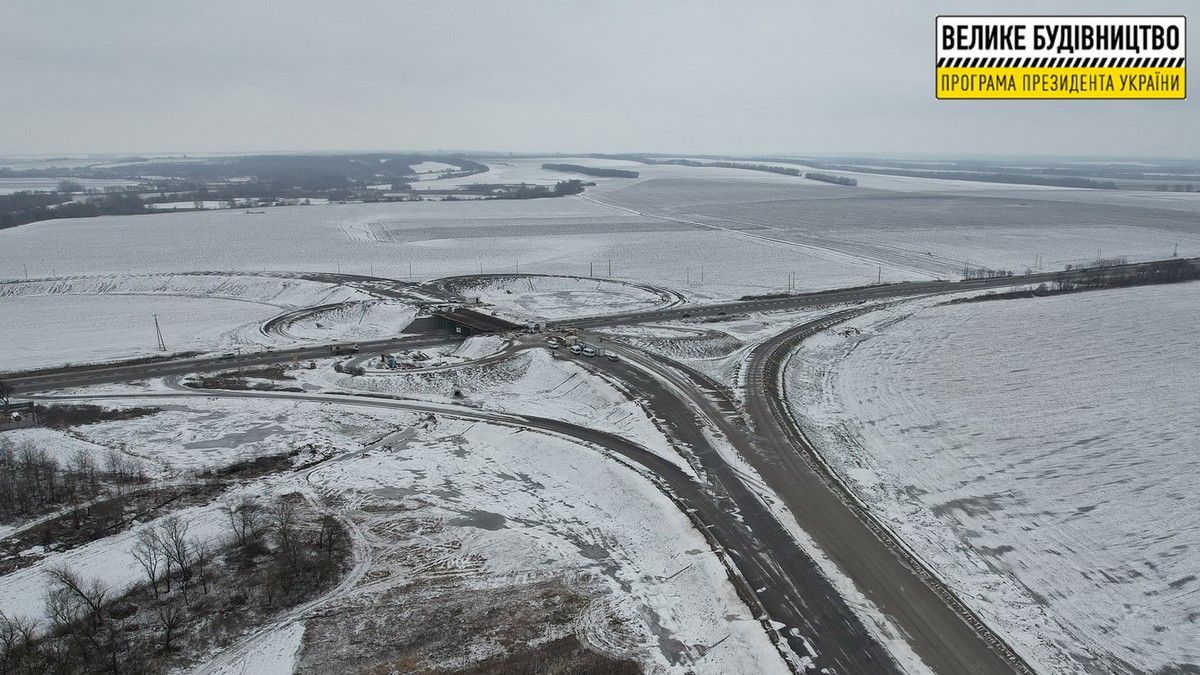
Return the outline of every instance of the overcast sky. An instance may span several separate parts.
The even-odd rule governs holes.
[[[93,152],[368,150],[626,151],[716,153],[1031,154],[1200,156],[1199,66],[1189,69],[1190,101],[936,101],[933,92],[934,21],[937,14],[1053,13],[1200,15],[1196,0],[1129,2],[932,2],[921,0],[730,2],[655,0],[554,2],[402,0],[340,2],[0,0],[0,155]]]

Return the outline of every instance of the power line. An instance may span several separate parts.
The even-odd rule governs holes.
[[[168,351],[165,343],[157,317],[157,314],[154,314],[153,317],[156,332],[158,347],[161,351]]]

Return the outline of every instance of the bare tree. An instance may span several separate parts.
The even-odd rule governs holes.
[[[163,632],[163,650],[168,652],[171,648],[172,642],[176,630],[182,626],[187,616],[185,607],[178,601],[169,598],[158,602],[154,607],[154,614]]]
[[[33,672],[32,662],[35,655],[37,630],[37,621],[23,617],[10,617],[0,610],[0,672],[6,673],[21,672]]]
[[[12,386],[6,381],[0,379],[0,400],[3,404],[5,412],[8,409],[13,392]]]
[[[153,527],[146,527],[138,532],[132,551],[132,555],[144,571],[152,588],[155,599],[159,599],[159,583],[160,569],[164,561],[162,545],[157,532]],[[169,578],[168,580],[168,593],[169,591]]]
[[[52,624],[51,633],[68,637],[78,655],[72,658],[68,648],[66,667],[76,658],[95,663],[105,662],[108,671],[119,672],[122,655],[126,653],[124,639],[108,619],[108,608],[111,592],[107,585],[97,580],[86,581],[72,570],[65,566],[50,570],[51,584],[46,597],[47,612]],[[65,654],[58,654],[60,662]]]
[[[51,579],[51,587],[49,593],[52,605],[50,614],[56,624],[87,623],[95,626],[104,623],[110,591],[106,584],[98,580],[86,581],[70,568],[66,566],[52,568],[48,573]]]
[[[189,524],[177,516],[171,516],[164,519],[159,526],[158,536],[162,553],[169,563],[173,563],[177,569],[182,584],[185,602],[187,595],[188,569],[190,565],[191,557],[190,541],[188,537]]]
[[[194,567],[203,592],[206,596],[209,592],[208,583],[210,567],[213,559],[214,553],[211,546],[204,542],[199,540],[193,540],[192,544],[192,548],[194,552]]]
[[[129,470],[128,461],[124,454],[114,448],[109,448],[105,454],[105,467],[106,471],[119,486],[129,482]]]
[[[346,546],[346,535],[337,519],[331,515],[325,514],[319,519],[320,529],[318,535],[318,559],[317,564],[318,582],[323,582],[335,573],[338,560],[338,555]]]
[[[236,499],[226,501],[222,508],[226,514],[238,545],[243,548],[259,538],[261,527],[261,509],[252,496],[244,495]]]
[[[296,523],[297,517],[295,505],[289,498],[283,497],[270,509],[269,518],[276,540],[277,552],[291,570],[296,569],[300,552],[298,538],[296,534]]]

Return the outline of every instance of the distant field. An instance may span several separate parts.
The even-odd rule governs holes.
[[[1200,283],[1189,283],[1044,298],[932,307],[903,318],[909,310],[877,313],[856,323],[863,335],[836,329],[809,342],[786,372],[794,406],[833,465],[903,538],[940,571],[973,607],[1015,640],[1016,646],[1043,672],[1190,672],[1170,667],[1200,667],[1194,600],[1200,589],[1200,523],[1192,500],[1200,434],[1193,415],[1200,404],[1195,348],[1200,342]]]
[[[611,259],[615,277],[677,289],[699,300],[785,290],[793,273],[797,291],[874,282],[957,277],[965,266],[1014,269],[1055,269],[1103,256],[1162,257],[1179,248],[1180,255],[1200,255],[1200,201],[1196,195],[1031,188],[917,178],[865,176],[858,187],[832,185],[795,177],[729,168],[646,165],[626,160],[552,158],[557,161],[640,171],[640,178],[595,178],[596,185],[577,197],[512,201],[349,204],[272,208],[259,215],[240,210],[105,217],[26,224],[0,232],[0,279],[87,273],[280,270],[348,272],[406,278],[428,278],[484,272],[584,275],[606,273]],[[563,174],[542,169],[543,158],[489,160],[489,171],[469,177],[423,182],[438,189],[477,182],[554,184]],[[904,183],[894,189],[874,179]]]

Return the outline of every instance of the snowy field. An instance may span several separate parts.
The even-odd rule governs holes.
[[[675,449],[655,423],[629,393],[621,391],[566,358],[554,358],[543,348],[531,348],[497,362],[472,366],[456,359],[462,367],[448,370],[440,366],[421,372],[369,370],[366,375],[353,377],[328,370],[295,370],[291,372],[302,386],[312,389],[357,391],[397,395],[430,402],[466,404],[490,410],[558,419],[621,436],[676,464],[686,472],[693,473],[693,469]],[[480,357],[495,352],[495,338],[471,338],[456,353]]]
[[[374,339],[395,336],[416,317],[417,309],[408,303],[380,300],[368,300],[340,304],[328,310],[307,314],[281,328],[283,336],[299,340],[325,342],[349,339]]]
[[[472,175],[438,180],[432,183],[422,185],[414,184],[414,189],[450,189],[475,184],[510,184],[525,183],[535,185],[552,186],[561,181],[575,179],[601,183],[616,181],[629,181],[629,179],[583,176],[542,168],[542,163],[564,163],[595,167],[630,169],[640,171],[645,165],[637,162],[622,160],[579,158],[560,158],[550,158],[489,160],[482,162],[488,166],[488,171]]]
[[[919,308],[911,304],[876,312],[808,341],[786,372],[792,404],[823,453],[864,500],[1042,673],[1137,673],[1187,672],[1200,666],[1200,638],[1195,599],[1200,587],[1200,523],[1193,502],[1200,431],[1192,414],[1200,404],[1195,346],[1200,344],[1200,284],[1193,283],[1039,298]]]
[[[680,299],[674,292],[599,278],[547,276],[501,276],[479,279],[452,280],[448,285],[456,293],[477,297],[481,303],[492,306],[503,314],[524,320],[558,320],[572,317],[646,310],[675,303]]]
[[[599,269],[607,273],[610,259],[615,278],[676,288],[695,297],[725,298],[784,289],[790,272],[797,271],[799,287],[815,289],[874,281],[878,267],[841,255],[764,243],[689,224],[620,213],[578,197],[534,200],[365,204],[270,208],[263,214],[246,214],[238,210],[182,212],[129,217],[108,217],[40,222],[0,231],[0,277],[15,279],[31,276],[220,270],[243,272],[278,270],[349,273],[417,279],[484,272],[587,275]],[[887,268],[883,277],[928,278],[928,274],[908,274]]]
[[[836,186],[800,178],[740,170],[740,174],[762,175],[770,178],[722,177],[701,172],[734,172],[738,169],[696,169],[691,174],[657,178],[648,171],[639,182],[619,188],[600,186],[589,197],[620,209],[622,213],[694,223],[768,246],[804,252],[820,250],[826,255],[842,253],[850,260],[880,265],[884,279],[901,279],[922,274],[953,278],[967,266],[1011,269],[1020,272],[1028,268],[1055,269],[1104,257],[1126,256],[1132,259],[1170,257],[1178,244],[1179,255],[1200,255],[1200,229],[1194,217],[1199,200],[1174,198],[1168,193],[1141,193],[1101,190],[1043,189],[983,184],[973,191],[961,186],[948,190],[934,181],[920,190]],[[800,277],[810,283],[803,268]]]
[[[799,288],[812,290],[871,282],[958,276],[964,266],[1049,269],[1102,256],[1156,257],[1172,253],[1178,243],[1180,255],[1200,255],[1199,200],[1164,193],[1008,188],[979,184],[977,190],[905,178],[905,189],[846,188],[793,177],[746,170],[645,165],[580,157],[493,161],[489,172],[460,179],[473,182],[554,182],[564,175],[540,169],[542,161],[570,161],[586,165],[619,165],[640,171],[639,179],[597,178],[581,197],[508,201],[428,202],[277,207],[259,215],[227,210],[52,221],[0,230],[0,278],[93,273],[274,270],[331,271],[428,279],[459,274],[525,272],[584,276],[611,263],[615,278],[675,288],[698,301],[782,290],[794,271]],[[429,182],[442,187],[458,179]]]
[[[372,337],[394,334],[412,319],[416,310],[402,303],[366,301],[367,294],[348,287],[301,279],[250,275],[186,274],[130,276],[110,275],[0,283],[0,340],[15,347],[0,352],[0,372],[123,359],[160,354],[154,322],[156,315],[168,353],[219,351],[289,345],[298,341]],[[352,310],[333,310],[322,315],[303,317],[276,334],[266,335],[259,328],[264,321],[290,309],[349,301]]]
[[[151,295],[224,299],[270,305],[282,309],[308,307],[312,305],[366,299],[366,293],[340,285],[285,276],[211,273],[189,273],[185,274],[121,274],[86,276],[0,283],[0,298],[73,295]]]
[[[254,324],[278,312],[274,307],[230,300],[144,296],[24,296],[15,298],[0,298],[0,343],[9,346],[0,351],[0,372],[125,359],[160,353],[153,317],[157,318],[169,353],[218,350],[237,342],[231,334],[248,324]]]
[[[434,161],[424,161],[420,163],[409,165],[414,174],[439,173],[443,173],[449,171],[457,171],[459,167],[447,163]]]

